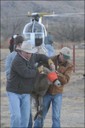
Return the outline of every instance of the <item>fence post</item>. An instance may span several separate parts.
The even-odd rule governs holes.
[[[73,46],[73,63],[74,69],[73,67],[73,72],[75,72],[75,43]]]

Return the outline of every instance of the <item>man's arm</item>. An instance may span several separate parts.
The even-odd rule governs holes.
[[[27,66],[26,60],[20,59],[16,59],[16,57],[12,64],[12,72],[16,73],[22,77],[25,78],[33,78],[37,75],[38,71],[36,68],[32,68],[29,64]]]
[[[36,54],[36,62],[42,62],[42,65],[46,66],[45,65],[52,70],[55,70],[55,66],[53,62],[50,58],[43,54]]]
[[[59,73],[58,71],[58,78],[62,85],[67,84],[69,82],[73,69],[73,65],[70,65],[66,70],[64,73]]]

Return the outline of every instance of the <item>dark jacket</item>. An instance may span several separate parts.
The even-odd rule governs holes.
[[[44,55],[40,54],[32,54],[32,55],[29,61],[28,61],[23,58],[18,54],[17,54],[14,59],[12,65],[11,71],[10,78],[7,82],[7,85],[6,90],[12,92],[20,94],[27,93],[31,93],[33,90],[36,77],[39,73],[35,66],[35,63],[38,62],[42,61],[47,64],[48,64],[48,57]]]
[[[53,95],[58,93],[62,93],[63,91],[64,85],[68,83],[70,79],[71,74],[73,70],[73,66],[72,63],[71,63],[67,61],[63,63],[62,64],[59,60],[59,55],[57,55],[51,58],[55,65],[56,69],[57,72],[58,70],[58,79],[61,83],[62,86],[59,87],[54,85],[50,85],[48,91],[48,93],[53,94]]]

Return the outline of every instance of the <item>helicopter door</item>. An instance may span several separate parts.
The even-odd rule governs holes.
[[[35,46],[40,46],[43,42],[43,34],[37,33],[35,33]]]

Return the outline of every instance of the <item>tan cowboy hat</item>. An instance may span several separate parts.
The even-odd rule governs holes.
[[[17,52],[19,49],[19,51],[23,51],[27,53],[36,53],[37,52],[37,48],[33,46],[31,42],[29,41],[23,41],[23,42],[20,48],[16,48]]]

